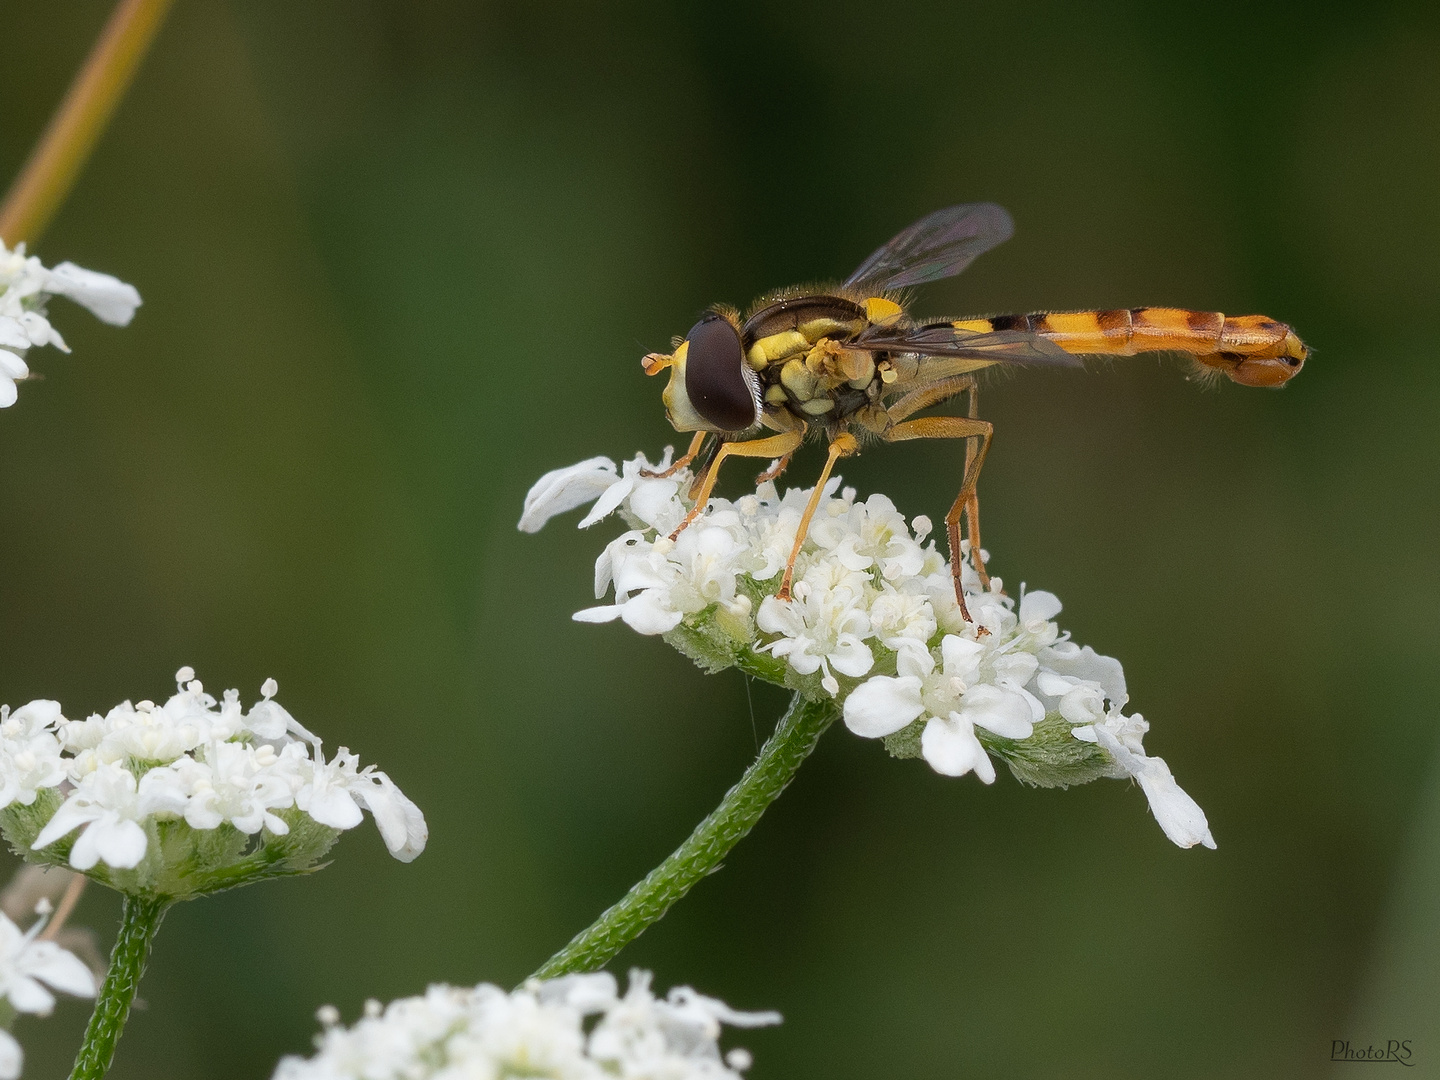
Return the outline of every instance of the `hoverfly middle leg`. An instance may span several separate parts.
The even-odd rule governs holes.
[[[830,444],[827,460],[817,481],[798,527],[796,536],[776,598],[781,601],[789,601],[791,597],[791,587],[795,564],[802,549],[811,520],[818,506],[826,484],[836,462],[840,457],[849,456],[857,452],[859,445],[854,436],[842,431],[836,435]]]
[[[727,456],[767,458],[789,455],[800,446],[805,434],[804,427],[759,439],[721,443],[695,495],[695,504],[670,537],[672,541],[702,513],[717,481],[721,465]]]
[[[956,595],[962,616],[968,622],[973,622],[966,607],[963,590],[960,527],[961,515],[965,514],[969,519],[973,555],[978,571],[983,574],[983,561],[979,555],[978,538],[978,501],[975,496],[976,484],[993,436],[993,427],[989,422],[970,417],[932,416],[901,422],[888,429],[881,438],[891,442],[930,438],[967,440],[967,462],[961,489],[945,520],[950,548],[952,576]],[[979,444],[972,454],[970,440],[978,440]]]
[[[656,471],[642,469],[640,475],[647,478],[668,478],[695,460],[709,432],[700,431],[695,434],[686,453],[678,459],[667,469]]]

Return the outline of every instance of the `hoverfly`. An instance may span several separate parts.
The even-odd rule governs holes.
[[[829,454],[800,523],[777,597],[789,600],[794,567],[824,487],[837,460],[856,453],[864,440],[962,439],[967,449],[959,494],[945,518],[957,601],[969,622],[961,584],[960,521],[966,517],[971,556],[982,581],[989,584],[981,556],[976,485],[992,439],[992,425],[978,418],[976,371],[996,364],[1079,367],[1081,355],[1130,355],[1163,351],[1187,353],[1202,372],[1220,373],[1245,386],[1279,387],[1300,371],[1309,351],[1288,326],[1268,318],[1155,307],[1100,311],[1054,312],[980,318],[916,320],[907,313],[902,289],[960,274],[975,258],[1013,235],[1009,212],[992,202],[951,206],[920,219],[877,250],[837,288],[786,288],[759,298],[745,317],[725,304],[712,306],[668,355],[651,352],[641,361],[647,375],[672,372],[663,396],[669,420],[678,431],[696,433],[686,453],[663,476],[709,455],[692,488],[694,505],[671,539],[703,512],[727,456],[776,459],[756,483],[779,477],[809,432],[824,434]],[[967,416],[913,415],[966,394]]]

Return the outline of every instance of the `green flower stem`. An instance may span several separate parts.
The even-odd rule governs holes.
[[[125,1023],[154,938],[170,902],[167,898],[145,897],[126,895],[123,902],[121,927],[110,958],[110,964],[69,1080],[99,1080],[108,1070]]]
[[[721,861],[749,831],[783,791],[840,711],[832,700],[812,701],[797,694],[751,766],[717,806],[676,850],[623,897],[542,966],[532,977],[547,979],[573,973],[596,971],[660,918],[702,878],[717,869]]]

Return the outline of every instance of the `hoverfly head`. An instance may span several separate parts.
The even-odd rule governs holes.
[[[690,331],[686,338],[672,355],[649,354],[641,361],[646,374],[654,375],[668,367],[671,371],[670,380],[663,396],[669,420],[678,431],[708,431],[734,433],[752,427],[760,420],[761,392],[758,378],[745,359],[739,331],[734,322],[721,313],[709,311]]]

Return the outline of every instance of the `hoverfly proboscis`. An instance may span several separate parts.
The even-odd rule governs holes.
[[[756,483],[779,477],[809,432],[824,434],[828,456],[802,518],[777,596],[789,600],[794,566],[836,460],[857,453],[863,440],[962,439],[967,444],[960,491],[945,519],[957,601],[969,622],[961,582],[961,517],[966,518],[971,555],[982,582],[989,585],[981,553],[976,485],[992,440],[992,424],[978,418],[977,371],[995,365],[1080,366],[1083,355],[1129,356],[1149,352],[1185,352],[1204,373],[1220,373],[1245,386],[1280,387],[1300,370],[1309,351],[1289,326],[1265,317],[1155,307],[994,316],[986,318],[916,320],[907,313],[902,289],[959,274],[974,258],[1011,237],[1014,223],[1006,210],[992,202],[950,206],[919,220],[873,253],[838,287],[819,289],[791,288],[761,296],[746,316],[723,304],[711,307],[670,354],[649,353],[641,362],[647,375],[672,372],[663,396],[669,420],[678,431],[696,433],[687,451],[663,476],[707,457],[691,488],[694,505],[671,539],[703,512],[727,456],[776,459]],[[967,415],[914,415],[965,393]]]

